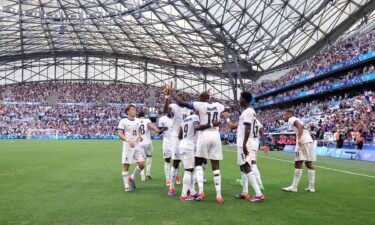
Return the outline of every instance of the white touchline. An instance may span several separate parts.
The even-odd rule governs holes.
[[[326,167],[315,165],[313,166],[316,167],[321,168],[323,169],[335,171],[349,174],[361,176],[372,178],[374,178],[375,180],[375,176],[368,175],[364,174],[356,173],[348,171],[342,170]],[[294,164],[294,162],[281,159],[265,156],[259,156],[258,154],[258,157],[266,158],[270,159],[275,160],[286,162]]]
[[[375,180],[375,176],[374,176],[363,174],[353,172],[342,170],[326,167],[315,165],[313,166],[316,167],[321,168],[323,169],[335,171],[349,174],[361,176],[372,178],[374,178]],[[265,158],[273,160],[281,161],[294,164],[294,162],[293,161],[283,160],[285,159],[273,158],[273,157],[257,155],[257,157]],[[227,151],[231,152],[235,152],[237,151],[228,150],[224,150]]]

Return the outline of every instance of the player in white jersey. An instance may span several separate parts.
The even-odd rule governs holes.
[[[118,135],[123,141],[122,162],[123,166],[123,170],[122,174],[126,193],[127,192],[132,192],[132,188],[134,189],[136,188],[136,184],[135,180],[137,174],[138,175],[144,167],[144,152],[141,150],[139,142],[143,141],[142,140],[142,136],[140,134],[140,127],[139,129],[140,122],[138,118],[136,118],[136,107],[133,105],[128,105],[125,110],[129,118],[125,118],[120,121],[118,127]],[[129,176],[128,171],[131,164],[135,163],[139,164],[138,165],[131,176]],[[131,189],[129,185],[129,180],[132,187]]]
[[[203,130],[208,128],[212,125],[209,123],[205,125],[200,125],[200,121],[198,115],[194,114],[189,116],[182,122],[179,133],[181,158],[185,169],[183,180],[183,184],[182,193],[180,197],[180,201],[193,200],[200,200],[200,196],[198,192],[195,191],[194,185],[193,174],[195,166],[195,154],[197,143],[198,131]],[[187,195],[188,191],[190,192],[190,196]]]
[[[257,150],[259,146],[259,143],[255,143],[255,137],[257,134],[256,118],[256,114],[254,110],[250,105],[252,98],[251,93],[247,92],[242,92],[240,99],[240,105],[244,110],[240,115],[238,124],[233,124],[229,123],[229,127],[232,129],[237,129],[237,163],[240,167],[240,169],[244,175],[243,176],[243,181],[248,181],[253,188],[255,192],[255,196],[249,202],[256,202],[263,201],[265,198],[261,191],[256,179],[254,172],[252,170],[251,163],[254,158],[253,153],[255,148]],[[247,190],[247,184],[242,186],[244,188],[242,193],[236,196],[237,198],[244,199],[249,199],[250,197]],[[264,151],[268,151],[267,147],[263,146],[260,148]],[[229,119],[228,114],[224,114],[225,118]]]
[[[170,97],[166,97],[164,105],[164,113],[172,113],[173,117],[172,116],[173,123],[170,131],[171,133],[172,156],[173,164],[171,168],[170,179],[170,187],[168,192],[168,196],[174,196],[175,192],[175,182],[180,185],[179,166],[181,160],[181,156],[179,146],[180,141],[178,137],[180,126],[184,119],[191,114],[191,110],[173,103],[170,105]]]
[[[165,162],[164,163],[164,169],[166,180],[166,186],[170,187],[170,171],[171,169],[170,162],[172,154],[172,148],[170,138],[171,140],[171,133],[170,133],[173,122],[172,118],[171,120],[172,115],[171,114],[167,114],[159,118],[158,125],[159,129],[163,129],[165,130],[163,134],[163,157]]]
[[[288,123],[290,127],[296,134],[296,142],[297,142],[295,150],[295,168],[294,177],[292,185],[283,189],[284,191],[289,192],[297,192],[298,184],[300,179],[302,175],[302,166],[304,161],[308,170],[309,182],[309,186],[304,190],[310,192],[315,192],[315,186],[314,188],[315,178],[315,171],[311,161],[316,161],[316,155],[313,140],[308,130],[304,128],[304,124],[300,119],[296,118],[291,110],[289,110],[283,115],[283,119]]]
[[[138,116],[140,121],[140,130],[143,140],[140,144],[141,149],[143,150],[146,157],[146,176],[144,170],[141,171],[141,179],[143,182],[146,178],[151,179],[152,179],[151,175],[152,155],[152,151],[153,151],[151,139],[151,134],[150,130],[152,130],[157,133],[159,135],[163,133],[164,129],[159,130],[156,126],[152,124],[151,120],[145,117],[145,112],[141,111]]]
[[[257,118],[256,121],[254,128],[254,138],[252,139],[249,138],[249,141],[254,142],[248,146],[252,147],[249,150],[249,155],[251,162],[251,169],[254,174],[254,175],[259,186],[261,191],[264,191],[264,187],[261,178],[259,170],[257,166],[256,158],[259,147],[259,137],[261,138],[262,148],[262,149],[266,155],[269,151],[268,147],[266,147],[264,130],[263,126]],[[248,194],[248,179],[246,173],[242,173],[242,183],[243,191],[241,194],[237,195],[236,194],[236,198],[243,199],[247,199],[251,197]]]
[[[189,102],[185,101],[175,94],[170,87],[166,87],[163,91],[167,94],[173,94],[174,99],[178,102],[179,105],[189,108],[198,112],[201,124],[210,124],[210,128],[200,131],[198,136],[197,145],[197,150],[195,154],[196,166],[196,174],[199,190],[200,198],[204,200],[205,196],[203,189],[204,181],[204,175],[202,166],[204,159],[210,159],[213,172],[216,192],[216,201],[220,204],[224,201],[221,195],[221,178],[219,160],[223,160],[221,141],[219,132],[217,126],[221,124],[218,120],[225,107],[220,102],[210,102],[210,97],[209,92],[206,91],[201,93],[199,98],[200,102]]]

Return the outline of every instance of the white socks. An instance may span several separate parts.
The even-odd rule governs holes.
[[[297,189],[298,185],[299,182],[302,174],[302,169],[295,169],[293,183],[292,182],[292,187],[295,189]]]
[[[253,172],[257,182],[259,186],[262,186],[263,185],[261,179],[260,173],[258,169],[256,164],[252,164],[254,165],[251,165],[251,169]]]
[[[202,166],[197,166],[195,170],[196,172],[197,184],[198,182],[199,193],[203,193],[204,189],[203,191],[203,185],[204,175]]]
[[[247,174],[247,178],[248,178],[250,184],[254,190],[257,197],[258,196],[262,195],[262,194],[260,190],[259,186],[257,182],[253,172],[251,172]]]
[[[309,185],[309,189],[316,189],[314,188],[315,178],[315,170],[312,170],[308,169]]]
[[[151,157],[147,157],[146,162],[146,175],[149,176],[151,175],[151,171],[152,159]]]
[[[167,182],[170,178],[170,174],[171,170],[170,163],[165,162],[164,165],[164,169],[165,175]]]
[[[141,170],[142,171],[139,167],[138,165],[134,170],[132,175],[131,176],[134,180],[136,176],[136,175],[140,174]]]
[[[122,175],[125,188],[129,188],[129,176],[128,172],[122,172]]]
[[[183,181],[182,194],[180,195],[185,196],[187,195],[187,191],[191,188],[192,174],[190,171],[185,171],[184,174]]]
[[[243,192],[241,193],[248,193],[248,179],[246,173],[242,172],[242,182]]]
[[[174,188],[175,179],[178,173],[178,167],[177,169],[172,166],[171,168],[170,177],[171,185],[170,183],[170,188]]]
[[[220,197],[221,199],[221,177],[220,170],[215,170],[213,171],[214,179],[216,193],[216,197],[218,198]]]
[[[194,171],[191,176],[190,190],[190,194],[192,194],[192,195],[196,193],[195,188],[195,184],[194,179],[195,181],[196,172]]]

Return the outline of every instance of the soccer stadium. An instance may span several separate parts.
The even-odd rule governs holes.
[[[0,0],[0,225],[160,225],[194,224],[313,225],[375,225],[375,0]]]

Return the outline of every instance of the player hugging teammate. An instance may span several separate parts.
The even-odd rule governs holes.
[[[164,168],[166,179],[166,183],[169,188],[168,195],[172,197],[175,193],[175,184],[179,181],[178,177],[181,160],[184,168],[182,191],[179,201],[201,200],[205,199],[204,186],[204,165],[210,159],[213,173],[213,177],[216,194],[216,202],[220,204],[224,201],[221,194],[221,180],[220,161],[223,160],[222,145],[219,132],[220,120],[223,117],[231,129],[237,129],[237,163],[242,173],[243,191],[235,197],[241,199],[247,199],[251,202],[261,202],[266,198],[262,192],[264,189],[256,162],[258,148],[267,154],[269,150],[265,145],[265,139],[263,126],[257,118],[254,110],[251,106],[252,95],[248,92],[242,92],[240,99],[240,113],[239,122],[235,124],[230,122],[230,113],[224,112],[225,106],[221,103],[213,100],[210,96],[208,91],[202,92],[199,97],[199,101],[188,101],[174,92],[170,86],[165,86],[163,90],[165,96],[164,111],[165,115],[159,119],[159,129],[155,127],[141,114],[142,120],[137,119],[135,107],[131,105],[126,108],[128,118],[120,120],[118,136],[124,141],[122,158],[123,166],[123,179],[126,192],[131,192],[136,186],[135,179],[144,167],[144,154],[151,158],[152,149],[149,137],[149,129],[159,133],[164,132],[163,143],[163,158],[165,159]],[[313,142],[309,133],[304,127],[302,122],[294,116],[290,110],[284,114],[284,118],[296,132],[298,143],[296,147],[295,166],[295,173],[293,184],[283,190],[289,192],[296,192],[298,183],[301,176],[303,160],[308,168],[309,180],[309,186],[306,190],[314,193],[315,173],[312,163],[316,159]],[[135,161],[138,165],[130,177],[128,173],[129,167]],[[254,197],[250,198],[248,187],[249,182],[255,193]],[[142,140],[146,140],[141,149],[139,144]],[[145,175],[151,177],[150,170],[148,169]],[[172,97],[178,104],[170,103]],[[198,191],[195,190],[195,181],[198,185]],[[261,145],[259,148],[259,138],[261,138]],[[150,169],[151,159],[147,165]],[[170,167],[170,159],[174,161]],[[129,181],[132,187],[129,186]]]

